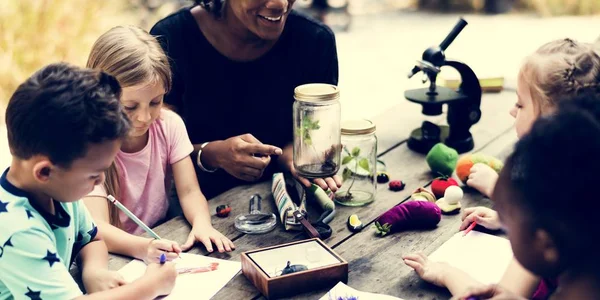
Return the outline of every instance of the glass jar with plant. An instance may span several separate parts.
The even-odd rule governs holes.
[[[325,84],[309,84],[300,86],[295,89],[294,118],[294,167],[301,176],[309,178],[320,178],[332,176],[338,172],[340,165],[341,144],[340,129],[340,114],[339,91],[336,86]]]
[[[374,202],[376,191],[377,155],[377,140],[375,134],[375,124],[368,120],[352,120],[343,123],[341,133],[343,148],[341,175],[343,182],[342,187],[336,192],[335,201],[341,205],[352,206],[361,206]]]

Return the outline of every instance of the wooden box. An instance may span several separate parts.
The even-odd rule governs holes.
[[[271,299],[303,293],[326,287],[332,287],[340,281],[347,283],[348,277],[348,263],[319,239],[315,238],[245,252],[241,254],[242,272],[266,298]],[[281,275],[289,260],[292,265],[305,265],[307,270]]]

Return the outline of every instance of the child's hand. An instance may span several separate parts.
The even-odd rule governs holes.
[[[96,269],[85,272],[82,275],[82,280],[87,293],[89,294],[102,291],[108,290],[127,284],[123,277],[117,272],[104,269]]]
[[[183,251],[187,251],[194,245],[195,241],[201,242],[206,248],[208,252],[213,252],[213,248],[212,244],[215,244],[219,252],[227,251],[228,252],[232,251],[235,247],[232,241],[215,229],[209,224],[203,224],[199,225],[194,225],[190,233],[186,242],[182,246]]]
[[[167,261],[170,261],[178,257],[182,250],[180,246],[176,242],[164,239],[158,240],[153,240],[149,243],[146,256],[144,260],[146,264],[153,263],[159,263],[160,255],[164,253],[166,254]]]
[[[503,288],[498,285],[490,285],[484,286],[474,287],[470,289],[462,295],[458,295],[451,298],[454,300],[465,300],[470,298],[481,299],[507,300],[524,300],[526,299],[513,293]]]
[[[482,207],[471,207],[463,210],[462,217],[461,215],[462,222],[460,226],[459,230],[465,230],[472,222],[476,222],[477,224],[489,229],[493,230],[497,230],[501,228],[501,224],[499,220],[498,213],[490,208]]]
[[[486,196],[491,197],[495,185],[499,177],[496,171],[494,171],[490,166],[481,163],[477,163],[470,169],[470,173],[468,179],[466,183],[469,186],[474,188]]]
[[[439,262],[434,262],[429,260],[427,256],[421,253],[411,254],[402,256],[405,264],[414,269],[417,274],[424,280],[433,284],[443,287],[445,286],[444,279],[444,275],[446,272],[447,268],[452,268],[448,264]]]
[[[168,262],[163,264],[157,264],[153,263],[148,265],[145,273],[143,278],[150,281],[152,286],[156,291],[157,295],[166,295],[170,293],[173,288],[175,284],[178,273],[177,272],[174,263]]]

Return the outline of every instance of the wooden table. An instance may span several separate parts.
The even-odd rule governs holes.
[[[326,242],[331,247],[349,263],[349,285],[359,290],[387,294],[408,299],[444,299],[450,296],[446,290],[424,283],[400,258],[402,254],[419,251],[429,254],[457,232],[460,221],[460,215],[444,216],[436,229],[427,231],[405,231],[381,238],[374,235],[372,224],[377,217],[390,208],[407,200],[413,190],[419,187],[428,186],[433,178],[423,156],[408,149],[405,142],[411,130],[419,126],[423,119],[419,106],[400,99],[398,105],[374,119],[377,129],[379,158],[385,162],[391,178],[404,180],[406,188],[399,192],[388,191],[386,184],[378,185],[376,201],[365,207],[353,208],[338,205],[336,218],[330,223],[334,233]],[[241,252],[307,238],[300,232],[285,232],[280,224],[272,232],[261,235],[246,235],[235,230],[233,224],[235,215],[247,212],[247,201],[252,194],[259,193],[263,198],[263,210],[276,210],[270,191],[270,181],[256,184],[237,187],[209,201],[210,210],[214,213],[216,206],[223,204],[230,204],[233,210],[228,218],[213,217],[213,226],[234,241],[237,248],[233,253],[207,253],[203,247],[195,247],[189,252],[224,259],[239,261]],[[505,91],[498,94],[484,94],[481,107],[483,114],[481,120],[471,128],[476,144],[474,151],[479,151],[505,159],[516,139],[512,126],[513,121],[508,112],[515,101],[514,91]],[[217,294],[213,299],[260,299],[264,298],[243,275],[240,273]],[[177,217],[155,228],[157,235],[183,244],[191,228],[182,217]],[[462,207],[481,205],[490,206],[491,202],[472,190],[466,189]],[[369,225],[359,233],[351,233],[346,226],[346,219],[353,213],[358,214],[363,222]],[[109,268],[116,270],[125,265],[130,259],[111,255]],[[299,295],[293,299],[317,299],[327,292],[324,288]],[[446,123],[446,114],[434,118],[440,123]]]

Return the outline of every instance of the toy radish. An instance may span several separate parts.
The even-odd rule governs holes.
[[[448,187],[453,186],[458,186],[458,182],[454,179],[446,176],[442,176],[433,180],[431,184],[431,189],[434,195],[438,198],[439,198],[443,197],[445,192]]]
[[[375,223],[377,234],[384,236],[390,233],[398,232],[404,230],[422,228],[431,228],[436,226],[441,219],[441,212],[439,207],[434,203],[426,201],[409,201],[392,208],[380,216]]]

